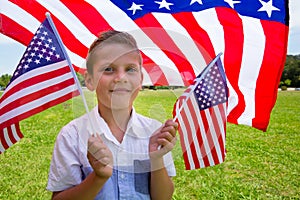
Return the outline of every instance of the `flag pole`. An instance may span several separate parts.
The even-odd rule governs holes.
[[[88,117],[89,122],[90,122],[92,127],[93,133],[90,134],[93,136],[95,136],[95,129],[93,125],[92,121],[89,114],[89,110],[84,94],[81,86],[79,81],[77,77],[74,69],[72,65],[72,63],[66,51],[65,47],[59,34],[53,22],[49,12],[46,12],[46,17],[48,20],[50,25],[53,30],[55,35],[58,40],[60,46],[66,58],[70,69],[74,79],[79,92],[81,97],[84,104],[85,109]]]
[[[190,97],[192,93],[195,89],[195,88],[203,78],[204,77],[205,77],[209,70],[211,66],[215,64],[216,62],[220,57],[223,53],[221,51],[209,64],[204,70],[200,77],[195,79],[196,80],[195,85],[194,83],[186,98],[183,102],[178,110],[178,112],[176,112],[176,116],[173,119],[174,123],[176,121],[185,104]]]

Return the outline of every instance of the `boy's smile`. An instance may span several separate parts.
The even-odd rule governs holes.
[[[109,91],[113,93],[116,94],[131,93],[131,90],[126,88],[115,88]]]

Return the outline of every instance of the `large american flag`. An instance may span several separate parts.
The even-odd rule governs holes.
[[[29,44],[12,77],[9,84],[2,95],[0,101],[0,153],[4,152],[4,151],[23,137],[19,125],[19,121],[20,121],[53,106],[63,102],[79,94],[79,92],[62,48],[59,43],[58,39],[49,23],[47,18],[39,27]]]
[[[188,87],[175,103],[173,112],[174,118],[179,124],[178,131],[180,135],[180,141],[182,149],[186,170],[202,168],[219,164],[223,162],[225,158],[226,114],[228,94],[226,79],[225,75],[219,55],[197,76],[197,77],[192,85]]]
[[[144,75],[144,85],[175,85],[188,86],[217,53],[224,52],[222,59],[228,80],[229,91],[228,114],[228,121],[237,124],[245,124],[263,130],[267,129],[271,112],[276,100],[278,83],[284,66],[287,48],[288,28],[288,0],[201,0],[111,0],[89,0],[85,1],[57,0],[26,0],[14,0],[10,1],[2,0],[0,4],[0,13],[1,23],[0,32],[18,41],[24,45],[28,45],[36,29],[44,18],[45,12],[50,12],[66,47],[69,55],[77,71],[83,71],[85,67],[85,60],[89,46],[100,32],[109,29],[114,29],[131,33],[136,39],[143,55],[144,61],[143,71]]]

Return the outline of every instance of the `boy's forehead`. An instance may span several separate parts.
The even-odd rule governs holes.
[[[130,47],[130,46],[123,44],[107,44],[107,45],[100,47],[96,49],[95,50],[94,54],[97,60],[100,59],[104,59],[108,61],[108,60],[112,62],[122,57],[131,57],[132,59],[136,59],[135,58],[140,60],[140,53],[138,49]]]

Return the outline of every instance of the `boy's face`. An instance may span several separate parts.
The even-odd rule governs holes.
[[[141,60],[140,55],[137,51],[132,49],[125,45],[119,44],[108,44],[95,50],[93,68],[93,75],[89,75],[92,86],[88,88],[93,90],[96,89],[97,97],[99,106],[103,106],[112,109],[122,109],[126,108],[131,109],[134,100],[138,94],[139,90],[141,89],[143,77],[141,72],[140,61]]]

